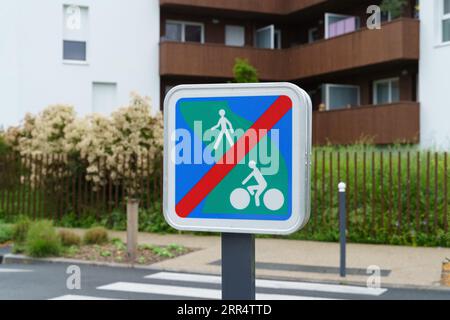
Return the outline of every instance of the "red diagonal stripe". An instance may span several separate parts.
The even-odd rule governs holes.
[[[262,115],[233,146],[222,157],[200,180],[178,203],[175,208],[178,216],[186,218],[203,200],[225,177],[260,141],[267,133],[292,107],[292,102],[290,98],[286,96],[280,96]],[[246,137],[252,135],[253,131],[257,133],[257,139],[246,139]],[[249,140],[249,147],[245,148],[246,140]],[[234,162],[228,159],[236,159]],[[227,160],[233,163],[227,163]],[[240,151],[245,150],[245,152]]]

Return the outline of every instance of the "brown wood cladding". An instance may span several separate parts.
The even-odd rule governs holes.
[[[349,144],[357,142],[364,139],[368,139],[377,144],[406,143],[416,143],[419,141],[420,123],[420,108],[418,103],[412,102],[401,102],[392,104],[377,106],[364,106],[347,109],[313,113],[313,144],[317,145],[332,144]]]
[[[319,4],[327,2],[327,0],[160,0],[160,7],[169,6],[175,6],[198,7],[213,9],[229,10],[236,11],[243,11],[268,14],[276,14],[283,15],[288,14]]]
[[[388,62],[406,60],[419,60],[419,21],[414,19],[402,18],[392,22],[384,24],[380,30],[370,30],[364,29],[334,38],[321,40],[314,43],[280,50],[257,49],[252,47],[232,47],[215,44],[207,44],[164,42],[160,44],[160,73],[164,76],[194,76],[224,78],[231,78],[233,65],[236,58],[247,58],[258,70],[261,79],[279,81],[294,80]]]

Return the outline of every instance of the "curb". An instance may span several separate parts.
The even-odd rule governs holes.
[[[12,254],[7,254],[3,256],[3,264],[32,264],[45,263],[49,264],[53,263],[70,264],[78,264],[92,266],[98,266],[119,268],[132,269],[155,270],[155,268],[152,269],[150,266],[137,265],[105,262],[91,261],[73,259],[61,258],[37,258],[29,257],[24,255]]]
[[[46,263],[77,264],[90,266],[107,267],[128,269],[145,270],[159,272],[165,271],[166,272],[179,272],[192,273],[204,275],[212,275],[221,276],[217,273],[193,272],[187,270],[179,269],[175,270],[170,268],[159,267],[138,265],[103,262],[81,260],[62,258],[34,258],[23,255],[11,254],[7,254],[3,256],[3,264],[29,264]],[[366,286],[366,283],[362,282],[347,280],[313,280],[304,278],[280,276],[276,277],[261,276],[257,279],[285,281],[296,281],[308,283],[318,283],[338,285]],[[439,286],[425,286],[405,284],[389,284],[382,287],[384,288],[428,290],[450,291],[450,288]]]

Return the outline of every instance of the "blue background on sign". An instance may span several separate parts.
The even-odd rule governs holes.
[[[247,214],[243,213],[237,214],[224,213],[204,214],[202,211],[206,198],[191,212],[187,218],[235,219],[256,220],[286,220],[290,218],[292,210],[292,109],[272,128],[279,130],[279,150],[285,162],[288,172],[289,193],[286,200],[288,201],[288,214],[283,215],[277,214]],[[203,151],[206,146],[199,138],[195,136],[193,131],[185,121],[180,111],[180,103],[187,101],[226,101],[230,109],[239,116],[244,118],[253,123],[276,101],[279,96],[256,96],[252,97],[225,97],[203,98],[185,98],[178,100],[176,107],[176,129],[184,129],[190,132],[191,136],[191,146],[193,151],[194,144],[201,143]],[[203,164],[176,164],[175,175],[175,202],[178,203],[189,191],[214,165]]]

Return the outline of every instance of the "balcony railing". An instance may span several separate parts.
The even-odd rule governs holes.
[[[401,102],[393,104],[372,106],[363,106],[346,109],[320,112],[318,111],[313,113],[313,144],[317,145],[332,144],[349,144],[368,140],[376,144],[409,143],[415,143],[419,142],[420,124],[420,108],[418,103],[412,102]]]
[[[391,22],[384,24],[380,30],[373,30],[363,29],[330,39],[321,40],[314,43],[280,50],[259,49],[251,47],[233,47],[215,44],[178,43],[174,42],[162,42],[160,46],[160,75],[193,76],[224,78],[231,78],[235,58],[247,58],[258,70],[261,79],[279,81],[293,80],[390,62],[401,61],[417,61],[419,57],[419,21],[414,19],[402,18]]]
[[[209,9],[226,10],[244,12],[251,12],[265,14],[274,14],[283,15],[288,14],[319,4],[327,2],[329,0],[291,0],[289,1],[271,0],[195,0],[160,0],[160,7],[167,7],[181,6],[186,7],[196,7]]]

